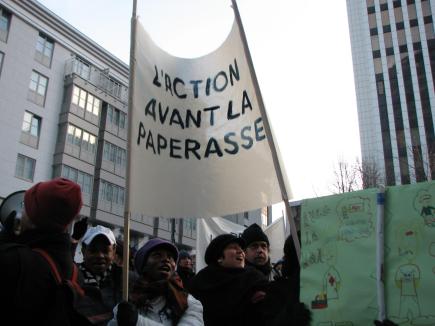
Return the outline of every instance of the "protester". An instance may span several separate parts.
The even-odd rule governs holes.
[[[274,265],[273,263],[274,279],[275,280],[279,278],[282,277],[282,269],[284,261],[284,259],[279,259]]]
[[[255,268],[264,274],[269,281],[273,280],[275,275],[275,271],[273,269],[271,264],[269,255],[270,251],[270,245],[269,240],[267,236],[258,224],[254,223],[248,227],[244,230],[241,236],[246,244],[245,254],[246,256],[246,265],[251,266]]]
[[[291,325],[304,326],[310,325],[311,317],[311,312],[304,304],[299,301],[299,290],[300,282],[299,278],[300,272],[300,268],[295,247],[293,242],[293,238],[290,235],[286,240],[284,246],[284,260],[283,258],[282,276],[271,282],[266,292],[266,296],[262,302],[260,308],[263,320],[268,321],[266,325],[275,326],[287,326]]]
[[[189,288],[191,279],[196,275],[193,271],[193,265],[191,255],[186,251],[183,250],[179,252],[179,256],[177,266],[177,273],[180,277],[183,283],[184,288],[188,290]]]
[[[183,289],[181,280],[175,272],[175,268],[178,257],[178,249],[171,243],[161,239],[156,238],[149,241],[136,253],[134,263],[137,271],[140,277],[135,283],[131,292],[129,302],[121,302],[114,310],[115,317],[108,325],[132,325],[146,326],[161,325],[198,326],[203,325],[202,310],[202,304]]]
[[[83,261],[79,266],[81,272],[83,277],[83,286],[87,294],[92,298],[101,300],[103,304],[107,307],[107,310],[111,312],[113,308],[122,298],[122,267],[117,266],[114,262],[116,249],[116,240],[114,234],[109,228],[99,225],[88,229],[82,240],[82,247]]]
[[[72,296],[68,297],[66,290],[70,294],[81,294],[81,290],[74,277],[77,273],[71,253],[71,239],[66,230],[80,211],[82,204],[81,190],[79,185],[67,179],[58,178],[53,180],[38,183],[26,191],[24,197],[24,209],[21,220],[21,233],[10,239],[14,242],[3,241],[0,245],[0,303],[2,319],[10,325],[83,325],[87,324],[84,319],[79,321],[73,309]],[[63,279],[71,280],[71,288],[61,287],[58,283]],[[60,280],[55,277],[54,270],[58,271]]]
[[[245,268],[245,254],[243,250],[245,246],[244,240],[231,234],[223,234],[214,238],[206,249],[205,256],[206,267],[200,271],[192,280],[190,286],[190,293],[202,303],[204,308],[204,321],[206,326],[219,326],[223,325],[230,326],[248,326],[261,325],[261,320],[257,318],[256,307],[257,303],[262,299],[267,282],[264,276],[254,268]]]

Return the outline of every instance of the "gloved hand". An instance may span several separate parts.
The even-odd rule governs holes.
[[[85,217],[75,223],[73,227],[73,232],[71,236],[74,240],[79,241],[85,234],[87,230],[88,226],[87,222],[88,218],[89,217]]]
[[[304,303],[300,302],[294,304],[291,310],[292,322],[295,325],[299,325],[301,326],[306,325],[310,325],[311,319],[311,311],[306,307]]]
[[[122,301],[122,302],[118,304],[117,311],[116,319],[119,326],[134,326],[137,324],[138,318],[138,312],[135,306],[132,304],[126,301]]]

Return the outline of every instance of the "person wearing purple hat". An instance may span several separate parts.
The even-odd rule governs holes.
[[[178,250],[172,243],[158,238],[155,238],[150,240],[137,251],[134,260],[134,265],[139,277],[134,283],[130,295],[129,302],[122,301],[114,310],[114,318],[108,325],[162,325],[197,326],[204,325],[202,314],[203,309],[201,303],[183,289],[181,280],[175,272],[176,264],[179,254]]]

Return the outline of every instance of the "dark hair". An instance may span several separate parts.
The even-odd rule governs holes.
[[[284,260],[282,268],[282,275],[285,277],[291,277],[295,276],[299,277],[300,265],[297,256],[296,250],[292,236],[288,236],[284,244]],[[299,242],[300,244],[300,233],[298,230],[298,234]]]

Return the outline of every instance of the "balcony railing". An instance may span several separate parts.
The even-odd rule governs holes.
[[[110,77],[107,70],[101,70],[77,57],[74,57],[66,61],[65,68],[65,76],[69,76],[75,74],[86,80],[98,88],[116,98],[126,104],[128,101],[128,88]]]

